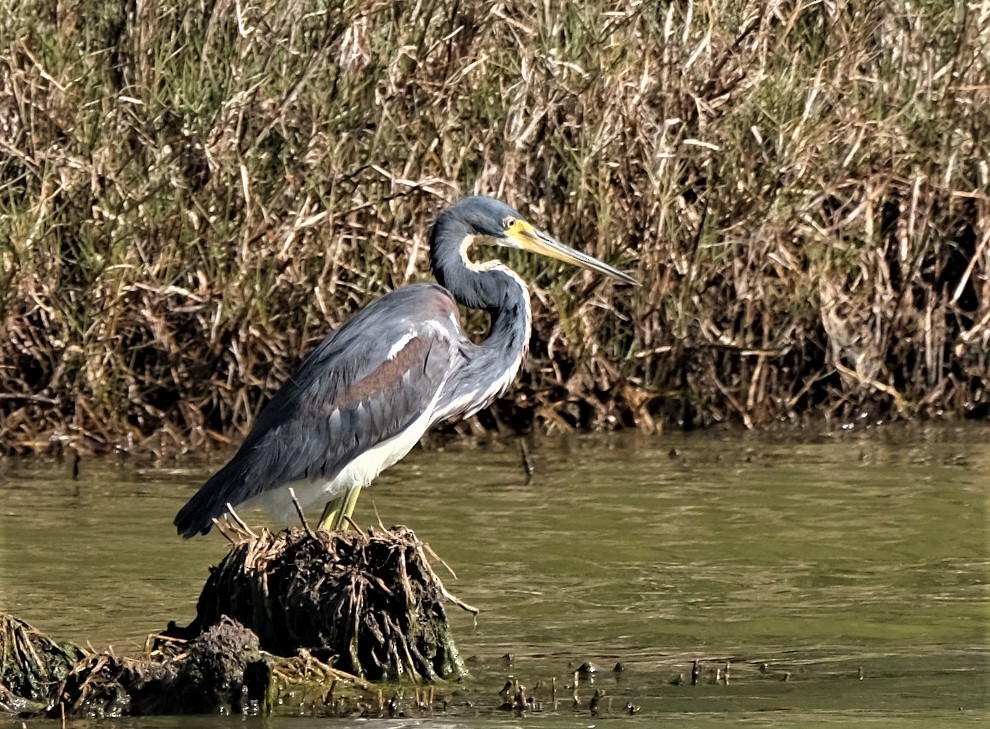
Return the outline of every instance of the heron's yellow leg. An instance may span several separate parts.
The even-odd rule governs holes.
[[[345,503],[340,516],[340,528],[345,528],[348,524],[352,525],[354,524],[352,516],[361,492],[362,486],[354,486],[348,493]]]
[[[339,519],[339,514],[347,499],[348,492],[345,492],[335,497],[327,503],[318,522],[317,529],[322,530],[334,530],[339,527],[334,526]]]
[[[352,486],[326,504],[320,519],[317,528],[332,531],[340,531],[346,529],[352,522],[351,518],[361,491],[361,486]]]

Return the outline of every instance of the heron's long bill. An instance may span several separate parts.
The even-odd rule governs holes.
[[[511,232],[511,236],[521,249],[559,260],[574,265],[601,273],[628,284],[639,285],[638,281],[630,275],[604,263],[593,257],[562,244],[543,232],[520,220],[517,224],[517,230]]]

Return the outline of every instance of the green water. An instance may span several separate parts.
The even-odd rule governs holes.
[[[359,523],[408,524],[452,567],[457,580],[436,565],[451,592],[483,611],[476,619],[451,607],[455,636],[473,676],[444,690],[451,701],[447,713],[390,722],[404,726],[590,726],[613,720],[630,726],[751,724],[773,726],[941,726],[990,721],[990,428],[882,428],[864,433],[767,437],[743,433],[645,436],[637,434],[542,439],[529,445],[535,472],[528,484],[515,441],[414,451],[366,492],[357,508]],[[82,461],[80,479],[72,481],[68,464],[27,460],[0,461],[0,607],[54,636],[132,654],[171,619],[188,623],[208,569],[224,554],[226,543],[216,535],[184,543],[170,526],[174,512],[219,463],[188,459],[156,465],[133,459]],[[119,727],[324,726],[328,719],[200,717],[114,721]],[[522,681],[542,704],[542,711],[519,715],[499,710],[498,691],[509,675]],[[575,707],[570,686],[574,669],[587,660],[599,666],[593,682],[581,681]],[[688,680],[693,658],[702,661],[699,686],[670,684],[680,673]],[[587,709],[594,688],[605,690],[596,718]],[[730,682],[712,683],[729,659]],[[265,521],[262,513],[247,513],[252,524]]]

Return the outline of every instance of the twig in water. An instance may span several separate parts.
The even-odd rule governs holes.
[[[520,439],[519,444],[522,461],[523,466],[527,476],[526,483],[528,484],[532,479],[535,470],[526,445],[524,440]]]

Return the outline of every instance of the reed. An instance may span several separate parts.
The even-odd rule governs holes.
[[[627,2],[509,3],[486,0],[286,0],[111,3],[84,0],[66,4],[14,3],[0,18],[0,447],[11,452],[51,443],[80,449],[151,448],[173,451],[236,438],[313,344],[374,296],[425,276],[427,226],[443,205],[471,191],[501,197],[569,244],[634,271],[645,284],[635,292],[600,285],[591,275],[513,256],[510,263],[533,283],[534,343],[514,393],[480,417],[484,427],[607,428],[746,424],[950,415],[987,416],[990,373],[990,11],[978,2]]]

